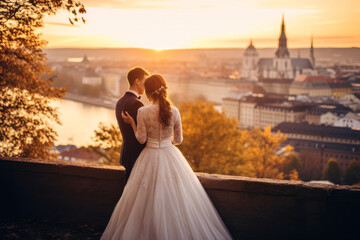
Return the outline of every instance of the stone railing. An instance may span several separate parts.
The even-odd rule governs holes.
[[[299,181],[291,181],[267,179],[262,179],[201,173],[197,175],[219,213],[235,239],[360,239],[358,228],[360,224],[360,189],[355,187],[307,183]],[[94,224],[100,231],[104,229],[116,204],[120,197],[124,187],[124,169],[119,167],[50,161],[45,162],[36,160],[0,157],[0,182],[1,187],[0,210],[2,217],[11,216],[58,219],[75,223]]]

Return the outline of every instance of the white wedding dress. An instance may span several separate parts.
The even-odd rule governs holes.
[[[149,105],[139,109],[137,117],[137,128],[136,137],[140,143],[148,142],[136,161],[122,195],[115,207],[105,230],[100,240],[116,239],[135,240],[146,239],[150,240],[201,239],[232,239],[229,233],[204,189],[181,152],[171,142],[171,137],[174,132],[173,141],[175,145],[182,142],[181,118],[177,108],[172,107],[172,116],[170,126],[166,127],[162,125],[158,119],[159,105]]]

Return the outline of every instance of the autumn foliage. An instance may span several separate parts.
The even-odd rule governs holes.
[[[100,123],[98,127],[94,132],[95,134],[92,138],[92,143],[84,148],[88,151],[96,153],[105,158],[104,164],[109,165],[120,165],[120,158],[122,141],[122,137],[118,126],[111,124]]]
[[[40,75],[51,71],[45,66],[46,58],[42,50],[46,43],[35,30],[43,26],[43,17],[50,14],[54,14],[61,9],[66,9],[69,13],[69,22],[79,21],[79,16],[86,12],[82,3],[70,0],[25,0],[23,1],[0,1],[0,113],[0,155],[7,156],[18,156],[43,159],[52,157],[51,148],[58,134],[54,131],[54,124],[60,123],[56,109],[51,106],[51,100],[62,98],[65,93],[65,89],[52,87],[52,79],[40,79]]]
[[[234,119],[227,118],[224,113],[218,112],[211,103],[198,101],[183,103],[180,108],[182,119],[184,141],[179,147],[191,165],[194,171],[245,176],[263,178],[290,179],[297,180],[299,176],[295,167],[290,170],[292,159],[288,157],[294,154],[292,146],[281,146],[287,138],[281,133],[272,133],[270,127],[261,130],[257,128],[251,129],[238,129],[240,123]]]

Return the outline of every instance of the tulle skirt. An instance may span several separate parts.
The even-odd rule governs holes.
[[[171,144],[166,144],[163,146],[154,147],[148,139],[148,144],[140,154],[133,168],[122,195],[115,207],[105,230],[100,240],[117,239],[133,240],[146,239],[153,240],[198,239],[231,239],[230,235],[208,196],[198,179],[179,149]]]

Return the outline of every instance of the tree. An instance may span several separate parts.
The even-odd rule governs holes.
[[[57,134],[51,124],[51,122],[60,123],[56,109],[50,105],[50,98],[45,98],[38,94],[31,94],[26,90],[22,90],[18,88],[0,88],[0,112],[2,113],[0,117],[0,151],[1,155],[10,156],[20,156],[38,158],[44,159],[44,158],[54,156],[48,150],[53,144],[57,136]]]
[[[92,139],[94,143],[87,146],[86,147],[87,150],[93,152],[102,156],[107,160],[104,164],[111,165],[120,165],[120,158],[122,141],[122,137],[119,128],[113,124],[107,125],[103,123],[99,123],[99,128],[95,131],[95,135]]]
[[[250,130],[245,129],[243,130],[238,129],[239,122],[234,119],[227,118],[224,113],[219,113],[211,103],[198,101],[194,102],[185,102],[180,107],[180,111],[182,118],[183,135],[184,139],[179,148],[189,162],[194,171],[205,171],[203,172],[248,176],[250,177],[288,179],[297,180],[298,176],[296,169],[289,165],[287,172],[283,172],[284,166],[287,162],[292,160],[287,158],[288,154],[293,154],[293,147],[287,146],[282,149],[281,145],[286,138],[281,132],[272,135],[270,127],[263,131],[257,128]]]
[[[291,153],[287,154],[285,158],[286,158],[283,171],[285,175],[285,179],[293,180],[297,180],[301,178],[302,178],[303,172],[303,163],[300,157],[297,153],[293,152],[289,152]]]
[[[193,102],[186,102],[182,103],[179,109],[182,117],[182,121],[183,135],[184,139],[179,148],[189,162],[194,171],[203,171],[211,173],[233,173],[234,169],[237,165],[241,165],[241,149],[243,149],[243,139],[242,132],[237,129],[239,123],[234,119],[227,118],[224,113],[219,113],[211,103],[197,101]]]
[[[330,158],[325,166],[323,170],[323,178],[324,180],[328,180],[333,183],[338,184],[340,183],[341,173],[338,161],[336,159]]]
[[[360,183],[360,163],[354,160],[353,159],[350,163],[349,167],[346,169],[345,176],[345,183],[349,185],[351,185],[355,184]]]
[[[44,159],[52,156],[48,149],[53,145],[57,135],[52,125],[60,123],[56,109],[50,106],[51,100],[62,98],[66,89],[51,87],[52,79],[42,80],[39,75],[50,73],[45,64],[46,58],[42,50],[46,43],[35,30],[43,26],[43,18],[45,14],[54,14],[60,9],[65,9],[70,12],[69,22],[80,21],[78,16],[86,12],[84,7],[81,3],[70,0],[33,0],[15,1],[5,0],[0,2],[0,113],[0,155],[31,157]]]
[[[286,146],[281,150],[281,144],[286,140],[286,136],[279,132],[279,130],[276,134],[272,134],[270,126],[264,129],[264,131],[260,130],[259,128],[255,128],[249,131],[249,137],[247,138],[249,142],[244,155],[245,165],[244,167],[248,169],[249,174],[251,177],[264,178],[272,178],[279,179],[290,178],[295,180],[298,179],[296,169],[291,169],[294,171],[289,171],[288,174],[291,173],[291,177],[284,173],[283,169],[286,164],[287,159],[286,158],[287,155],[292,153],[293,149],[291,146]]]

